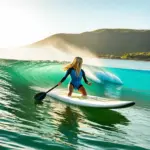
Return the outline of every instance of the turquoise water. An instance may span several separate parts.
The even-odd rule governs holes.
[[[116,66],[113,60],[114,66],[102,66],[99,68],[112,73],[119,77],[124,82],[123,86],[119,86],[111,83],[100,84],[93,82],[92,86],[84,85],[89,93],[87,94],[123,100],[131,100],[136,102],[135,106],[129,108],[123,109],[108,110],[88,108],[74,106],[70,106],[52,99],[48,97],[44,100],[44,104],[35,106],[34,103],[33,97],[36,93],[32,87],[39,87],[50,88],[60,81],[64,73],[62,69],[63,64],[61,63],[46,61],[26,61],[4,60],[0,59],[0,64],[0,149],[73,149],[111,149],[134,150],[139,150],[150,149],[150,114],[150,71],[144,68],[149,67],[150,63],[146,62],[139,63],[142,67],[143,70],[136,69],[139,67],[138,62],[127,61],[129,66],[137,66],[137,68],[132,68],[118,67],[118,63],[123,61],[117,61]],[[66,88],[69,81],[69,77],[62,85],[60,88]],[[104,61],[108,62],[111,60],[106,60]]]

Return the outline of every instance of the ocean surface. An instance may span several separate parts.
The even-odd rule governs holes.
[[[115,75],[121,79],[124,85],[120,86],[108,82],[102,84],[94,82],[93,81],[92,86],[85,85],[88,94],[98,96],[123,100],[135,101],[136,105],[128,108],[118,109],[102,109],[73,106],[62,103],[49,97],[46,97],[42,105],[35,105],[33,97],[37,92],[32,87],[50,88],[57,84],[63,76],[65,72],[63,70],[64,63],[53,61],[35,61],[16,60],[0,59],[0,150],[12,149],[17,150],[29,149],[30,150],[55,149],[62,150],[60,149],[99,150],[107,149],[112,150],[143,150],[150,149],[150,62],[138,61],[132,61],[101,59],[95,60],[87,61],[89,66],[91,62],[93,63],[92,67],[97,69],[102,69]],[[58,88],[67,89],[69,78]]]

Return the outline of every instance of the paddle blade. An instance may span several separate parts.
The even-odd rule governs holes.
[[[39,92],[41,93],[37,93],[34,97],[35,100],[41,101],[46,97],[46,93],[44,92]]]

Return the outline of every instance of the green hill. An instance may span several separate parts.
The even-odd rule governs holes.
[[[100,29],[94,31],[81,33],[79,34],[56,34],[47,38],[37,42],[30,45],[30,47],[48,47],[52,45],[53,46],[67,52],[77,53],[79,52],[83,54],[84,55],[88,54],[89,52],[99,57],[111,57],[109,56],[116,57],[120,57],[128,53],[149,52],[150,52],[150,30],[143,30],[123,29]],[[145,54],[147,53],[142,53]]]

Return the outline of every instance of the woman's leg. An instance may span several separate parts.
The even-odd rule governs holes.
[[[87,96],[87,93],[84,87],[82,86],[78,89],[79,91],[82,95],[83,96]]]
[[[70,97],[72,94],[74,88],[72,84],[69,84],[69,89],[68,96]]]

